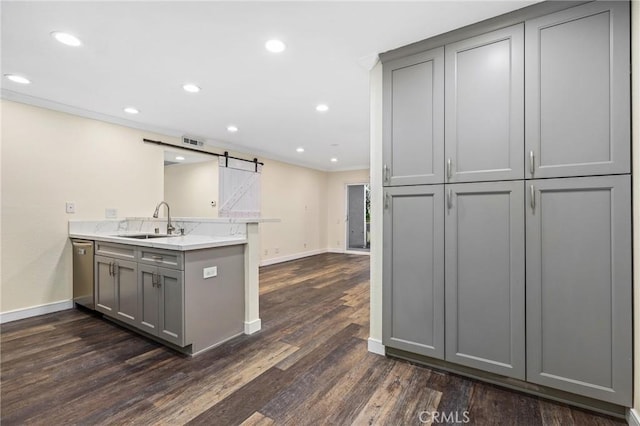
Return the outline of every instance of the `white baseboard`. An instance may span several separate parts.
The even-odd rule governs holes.
[[[260,266],[266,266],[275,264],[289,261],[311,256],[319,254],[326,253],[328,249],[318,249],[315,250],[288,255],[280,257],[263,260],[260,262]]]
[[[72,300],[65,300],[36,306],[32,307],[19,309],[0,313],[0,324],[15,321],[32,317],[56,312],[64,310],[72,309],[74,305]]]
[[[369,256],[370,252],[366,251],[352,250],[347,250],[339,248],[329,248],[326,252],[332,253],[345,254],[364,255]]]
[[[380,340],[371,338],[368,338],[368,351],[372,353],[380,355],[385,356],[386,352],[385,351],[385,347]]]
[[[640,426],[640,413],[635,409],[629,409],[627,413],[627,421],[630,426]]]
[[[326,252],[331,253],[335,253],[344,254],[345,252],[345,250],[340,248],[330,248],[326,250],[328,251]]]
[[[248,335],[258,332],[261,328],[261,319],[257,319],[249,322],[244,321],[244,333]]]

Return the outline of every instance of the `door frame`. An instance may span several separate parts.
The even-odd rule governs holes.
[[[354,250],[349,248],[349,224],[348,220],[349,204],[349,186],[369,186],[369,191],[371,191],[371,182],[353,182],[349,183],[344,183],[344,195],[345,199],[344,208],[344,226],[343,230],[344,234],[344,244],[343,249],[344,253],[351,254],[366,255],[370,255],[371,247],[367,250]],[[365,243],[366,241],[366,204],[365,207],[365,215],[364,219],[365,231]],[[365,204],[366,202],[366,193],[365,195]]]

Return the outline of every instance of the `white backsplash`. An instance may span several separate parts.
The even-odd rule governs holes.
[[[89,234],[112,235],[127,233],[155,233],[155,228],[159,228],[159,233],[166,233],[167,219],[141,218],[128,218],[124,219],[117,219],[94,221],[69,221],[69,234]],[[184,229],[184,235],[196,235],[222,237],[229,236],[246,236],[247,223],[224,219],[178,218],[173,218],[172,223],[176,229],[175,233],[180,233],[180,229]]]

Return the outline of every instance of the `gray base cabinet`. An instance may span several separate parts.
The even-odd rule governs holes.
[[[630,66],[629,1],[604,1],[589,3],[535,19],[526,22],[526,150],[528,163],[527,177],[535,178],[630,173]]]
[[[137,264],[134,262],[115,257],[99,256],[95,256],[95,278],[96,310],[130,324],[135,324],[138,320],[138,306]],[[98,253],[101,247],[99,244]]]
[[[446,360],[502,375],[521,379],[525,379],[525,319],[524,308],[525,300],[524,182],[520,181],[446,185],[447,206],[445,218],[445,262]]]
[[[383,305],[383,344],[440,359],[444,358],[444,210],[443,184],[426,186],[387,188],[385,198],[384,222]]]
[[[632,401],[632,322],[630,184],[630,176],[609,176],[581,178],[538,180],[528,181],[529,190],[526,213],[527,223],[527,381],[623,405],[630,406]]]
[[[139,271],[140,293],[141,294],[139,308],[141,319],[139,327],[148,333],[164,339],[179,346],[184,346],[184,295],[183,272],[166,268],[162,268],[145,265],[140,265]]]

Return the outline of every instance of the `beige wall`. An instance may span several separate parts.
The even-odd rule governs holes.
[[[0,290],[2,297],[0,308],[2,312],[71,299],[71,252],[67,229],[68,219],[97,219],[105,217],[105,208],[117,208],[119,216],[150,216],[156,204],[163,196],[163,152],[161,147],[142,143],[143,137],[158,138],[154,135],[124,127],[22,104],[2,100],[2,153],[1,162],[2,233],[1,240],[2,262]],[[76,214],[65,214],[65,205],[68,201],[76,203]]]
[[[634,409],[640,412],[640,2],[636,0],[631,1],[632,61],[632,144],[633,192],[633,213],[634,233],[633,237],[634,255],[634,328],[635,332],[634,369]]]
[[[171,207],[171,214],[176,217],[218,217],[218,184],[219,180],[217,159],[203,162],[188,164],[172,164],[164,167],[164,199]],[[211,206],[211,201],[216,201],[216,207]]]
[[[280,223],[266,223],[260,225],[261,241],[261,261],[271,261],[289,257],[293,255],[307,254],[326,250],[327,246],[326,208],[327,200],[327,173],[276,161],[270,160],[265,162],[261,179],[262,190],[262,216],[268,218],[275,218],[280,219]]]
[[[327,244],[330,249],[346,250],[346,184],[369,184],[369,170],[360,170],[328,173],[327,182],[327,191],[328,197],[326,206],[327,226]]]

